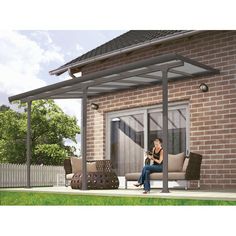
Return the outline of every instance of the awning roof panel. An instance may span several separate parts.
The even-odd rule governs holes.
[[[170,78],[170,79],[182,77],[182,75],[177,73],[168,72],[168,78]]]
[[[148,83],[156,82],[158,80],[156,79],[147,78],[140,76],[139,77],[137,76],[133,77],[132,77],[125,79],[121,80],[121,82],[126,81],[133,81],[135,83],[139,82]]]
[[[9,101],[21,100],[23,102],[40,99],[51,99],[82,98],[83,92],[87,88],[87,95],[92,96],[101,95],[110,92],[120,91],[126,89],[161,83],[162,74],[161,70],[167,65],[178,62],[180,62],[168,72],[168,78],[171,80],[192,78],[194,77],[206,75],[218,74],[220,71],[203,64],[177,54],[168,54],[127,64],[102,71],[82,76],[75,79],[72,79],[37,89],[24,93],[9,97]]]
[[[184,62],[184,66],[179,67],[175,68],[176,70],[187,73],[192,74],[194,74],[207,71],[206,69],[198,66],[193,65],[189,63]]]

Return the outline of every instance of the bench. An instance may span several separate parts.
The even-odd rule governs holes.
[[[189,156],[185,156],[184,153],[177,154],[175,155],[169,154],[168,157],[168,180],[173,181],[182,180],[186,180],[186,185],[185,187],[186,191],[189,187],[191,179],[192,180],[197,180],[198,182],[198,188],[200,188],[200,172],[202,159],[202,155],[195,153],[190,152]],[[127,190],[127,182],[130,181],[137,181],[140,176],[141,172],[135,173],[126,173],[125,176],[125,187]],[[157,173],[151,173],[150,176],[150,180],[159,180],[159,181],[163,179],[163,172],[159,173],[155,172]]]

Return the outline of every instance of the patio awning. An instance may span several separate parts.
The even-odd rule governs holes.
[[[167,54],[119,66],[104,70],[61,82],[24,93],[9,97],[10,102],[17,100],[28,103],[28,110],[27,140],[27,187],[30,187],[30,171],[31,149],[31,103],[33,100],[44,99],[71,99],[82,98],[81,120],[81,151],[83,160],[82,173],[82,189],[86,191],[87,187],[86,153],[87,147],[87,101],[89,97],[103,95],[120,91],[157,84],[162,84],[162,93],[163,137],[163,188],[162,192],[166,193],[169,192],[168,187],[168,81],[172,81],[210,75],[218,74],[220,71],[196,61],[177,54]]]
[[[24,102],[40,99],[65,99],[82,98],[84,89],[87,88],[87,97],[102,95],[109,93],[140,87],[147,86],[154,84],[160,84],[162,81],[162,73],[161,71],[164,66],[173,65],[168,72],[168,81],[179,80],[181,79],[194,78],[199,76],[208,75],[219,73],[219,71],[203,64],[177,54],[166,54],[168,55],[159,56],[124,65],[119,66],[83,76],[73,79],[68,80],[20,94],[8,98],[10,102],[17,100]]]

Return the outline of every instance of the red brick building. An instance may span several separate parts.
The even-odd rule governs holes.
[[[169,106],[173,105],[172,115],[176,117],[174,106],[180,106],[181,111],[187,114],[188,124],[186,145],[189,150],[202,154],[203,158],[201,170],[201,186],[209,188],[236,188],[236,31],[205,31],[181,38],[177,39],[173,39],[162,43],[158,43],[125,53],[121,53],[103,60],[88,64],[79,69],[83,75],[96,71],[138,60],[168,53],[175,52],[211,66],[220,70],[220,74],[215,76],[169,83]],[[124,113],[133,109],[137,120],[143,113],[137,113],[134,108],[142,109],[152,107],[154,110],[159,108],[162,100],[161,91],[161,86],[157,86],[139,88],[127,91],[110,94],[105,96],[95,97],[90,100],[88,108],[88,158],[111,158],[105,154],[113,151],[105,150],[112,148],[112,144],[106,144],[106,138],[109,113],[116,111],[121,111],[115,115],[126,120],[130,118]],[[120,148],[131,149],[134,142],[128,143],[127,138],[120,138],[119,142],[127,142],[120,145]],[[200,83],[205,83],[208,87],[210,91],[204,93],[199,89]],[[90,104],[94,102],[99,105],[99,110],[92,110]],[[151,118],[158,117],[158,112],[153,111]],[[134,121],[129,121],[131,126],[137,126]],[[129,163],[134,161],[130,156]]]
[[[207,188],[219,188],[223,189],[236,188],[236,31],[130,31],[118,37],[51,72],[51,74],[59,75],[69,70],[72,76],[76,72],[82,72],[83,76],[99,71],[143,59],[171,53],[176,53],[207,65],[220,71],[220,73],[216,75],[169,82],[169,133],[169,153],[190,152],[200,153],[203,157],[201,171],[201,186]],[[148,85],[123,91],[108,93],[98,96],[90,97],[87,108],[87,159],[100,159],[104,158],[111,159],[118,175],[123,176],[126,172],[140,171],[143,164],[143,151],[150,148],[153,138],[162,136],[162,90],[160,85]],[[208,91],[204,92],[199,88],[202,83],[208,87]],[[97,110],[91,109],[91,102],[100,106]]]

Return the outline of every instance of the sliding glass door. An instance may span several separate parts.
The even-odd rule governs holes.
[[[187,128],[186,115],[186,108],[181,108],[177,109],[169,110],[168,115],[168,153],[175,154],[183,152],[186,152],[187,148],[187,133],[186,126]],[[153,140],[158,137],[162,138],[163,137],[162,128],[162,112],[160,111],[150,111],[148,115],[148,146],[149,150],[151,150],[153,146]]]
[[[144,129],[143,114],[132,114],[134,115],[120,116],[111,119],[110,124],[111,124],[110,145],[110,157],[112,164],[116,171],[119,176],[122,176],[129,172],[138,172],[142,168],[143,162],[144,135]]]
[[[153,141],[158,137],[162,138],[162,112],[161,107],[156,106],[156,107],[129,110],[111,113],[107,114],[107,124],[106,149],[106,157],[111,160],[116,172],[119,176],[123,176],[127,173],[132,172],[140,172],[143,166],[144,157],[144,153],[147,149],[151,150],[153,146]],[[168,143],[169,153],[176,154],[182,152],[187,152],[189,140],[188,131],[189,124],[188,111],[188,106],[183,104],[181,105],[169,105],[168,124]]]

